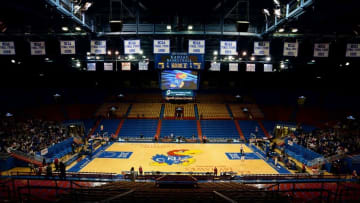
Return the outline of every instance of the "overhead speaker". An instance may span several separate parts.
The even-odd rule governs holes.
[[[249,21],[236,21],[237,25],[237,31],[240,32],[248,32],[249,24],[250,24]]]

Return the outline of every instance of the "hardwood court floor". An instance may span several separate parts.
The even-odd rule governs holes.
[[[245,160],[237,159],[230,160],[225,153],[239,153],[241,144],[179,144],[157,143],[114,143],[106,149],[103,156],[101,154],[95,158],[80,170],[80,172],[104,172],[121,174],[124,171],[129,171],[131,167],[135,167],[136,172],[141,165],[144,171],[180,172],[212,172],[216,165],[219,173],[225,171],[236,171],[238,175],[243,174],[279,174],[276,170],[268,164],[245,145],[242,145],[247,158]],[[133,152],[128,159],[125,154],[120,153]]]

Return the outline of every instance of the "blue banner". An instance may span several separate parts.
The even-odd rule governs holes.
[[[177,53],[172,53],[170,54],[156,54],[155,57],[155,67],[159,69],[184,69],[199,70],[204,68],[204,55],[200,54]]]
[[[173,96],[177,96],[192,97],[194,96],[194,94],[192,90],[167,90],[163,92],[164,96],[170,97]]]

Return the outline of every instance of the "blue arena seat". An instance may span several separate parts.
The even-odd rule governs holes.
[[[238,133],[235,125],[233,120],[201,120],[201,125],[202,133],[203,137],[204,135],[208,138],[230,138],[239,139],[240,137],[239,133]]]
[[[251,138],[251,134],[254,134],[255,136],[255,129],[257,126],[258,130],[257,138],[261,138],[266,137],[266,136],[260,127],[257,121],[249,120],[240,120],[238,121],[241,129],[243,133],[245,138],[247,139]]]
[[[121,120],[119,119],[110,119],[108,120],[101,120],[101,121],[98,127],[95,132],[96,133],[94,134],[102,132],[101,131],[101,125],[103,125],[103,132],[107,132],[109,136],[110,135],[113,133],[115,133]]]
[[[198,136],[197,129],[197,125],[196,120],[163,120],[162,123],[160,137],[170,136],[171,133],[173,133],[175,138],[176,137],[181,136],[187,138],[192,138],[193,133],[194,134],[196,139]]]
[[[156,133],[157,128],[158,120],[150,119],[128,119],[126,120],[125,120],[120,131],[119,136],[120,137],[124,138],[125,137],[140,137],[141,133],[145,137],[153,137]]]

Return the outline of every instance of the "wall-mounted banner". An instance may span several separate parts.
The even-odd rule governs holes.
[[[211,66],[209,70],[210,71],[220,71],[221,67],[220,69],[221,66],[221,63],[217,62],[211,62]]]
[[[123,62],[121,63],[122,65],[122,70],[125,71],[130,71],[131,69],[131,62]]]
[[[346,57],[360,57],[360,44],[347,44],[346,55]]]
[[[328,57],[329,53],[329,43],[315,43],[314,46],[314,57]]]
[[[273,72],[273,64],[264,64],[264,72]]]
[[[237,73],[238,69],[238,63],[229,63],[229,71],[236,71]]]
[[[138,64],[139,68],[140,71],[144,70],[148,70],[148,62],[144,61],[140,61]]]
[[[75,45],[75,40],[66,41],[62,40],[61,39],[60,44],[61,54],[64,55],[72,55],[76,54]]]
[[[104,63],[104,71],[113,71],[113,63]]]
[[[254,44],[254,55],[262,55],[269,56],[270,54],[270,45],[269,41],[263,41],[259,42],[255,41]]]
[[[96,63],[87,63],[87,70],[90,71],[96,71]]]
[[[255,72],[255,68],[256,68],[255,64],[246,64],[246,71],[249,72]]]
[[[221,41],[220,44],[220,55],[235,55],[239,54],[237,52],[237,42],[235,41]]]
[[[191,54],[205,54],[205,40],[189,40],[188,53]]]
[[[153,53],[156,54],[169,54],[170,52],[170,40],[153,40]]]
[[[124,40],[124,53],[127,54],[140,54],[141,52],[140,40]]]
[[[90,44],[91,50],[91,54],[100,55],[105,55],[106,53],[106,40],[91,40],[91,46]]]
[[[41,42],[30,42],[31,51],[31,55],[46,55],[45,46],[45,42],[43,41],[39,41]]]
[[[15,46],[13,41],[8,41],[4,42],[0,42],[0,55],[15,55]]]
[[[172,53],[170,54],[156,54],[155,57],[155,67],[159,69],[190,69],[199,70],[204,68],[204,55],[200,54],[177,53]]]
[[[298,42],[284,42],[284,46],[283,55],[286,56],[292,56],[297,57],[298,55]]]

